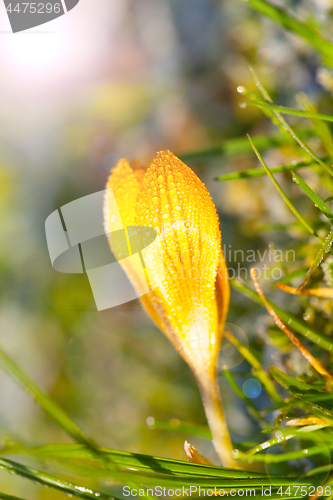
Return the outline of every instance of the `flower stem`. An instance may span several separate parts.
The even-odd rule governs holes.
[[[224,413],[220,392],[218,384],[217,374],[216,371],[213,377],[207,374],[206,377],[198,377],[198,384],[205,411],[206,416],[213,438],[213,444],[217,453],[221,460],[223,466],[236,469],[240,469],[242,468],[238,462],[232,456],[233,447]]]

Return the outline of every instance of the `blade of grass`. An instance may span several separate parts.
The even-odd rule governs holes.
[[[257,358],[251,353],[250,349],[243,345],[229,332],[225,329],[224,335],[237,349],[247,362],[252,365],[253,369],[253,373],[258,379],[262,384],[267,393],[270,397],[273,402],[278,403],[282,402],[282,398],[277,391],[272,381],[266,372],[265,372]]]
[[[236,470],[232,470],[210,465],[194,464],[190,462],[122,451],[103,448],[102,452],[111,456],[114,463],[123,469],[136,470],[149,473],[161,473],[171,476],[205,478],[209,477],[219,479],[233,478],[236,479],[246,479],[249,475],[249,471]],[[102,469],[102,462],[95,457],[87,448],[82,445],[72,444],[54,444],[33,448],[29,448],[22,446],[7,447],[0,453],[5,454],[24,453],[42,460],[56,460],[60,463],[64,463],[68,460],[87,462],[93,468],[97,468]],[[258,478],[264,477],[263,473],[253,472],[252,476]]]
[[[255,178],[267,176],[267,172],[263,169],[259,168],[255,168],[253,169],[249,169],[245,171],[238,172],[234,172],[222,175],[216,178],[215,180],[220,181],[230,181],[249,178]],[[300,169],[313,166],[313,160],[301,162],[297,164],[291,164],[269,168],[272,174],[277,173],[281,173],[285,172],[296,171]]]
[[[15,379],[34,399],[35,401],[52,420],[75,440],[90,447],[96,447],[93,443],[59,406],[41,389],[37,385],[27,374],[23,372],[19,366],[0,348],[0,365],[8,375]]]
[[[273,111],[275,115],[284,127],[304,151],[311,157],[328,173],[333,177],[333,172],[332,168],[324,163],[314,152],[310,147],[305,144],[279,112]],[[273,105],[274,104],[271,98],[262,84],[262,83],[251,66],[249,69],[254,79],[256,85],[259,90],[269,105]],[[329,185],[332,188],[332,179],[328,179]]]
[[[261,101],[255,100],[251,100],[247,101],[247,105],[252,105],[263,109],[267,111],[268,110],[275,111],[279,113],[303,117],[313,119],[322,120],[326,121],[333,122],[333,116],[316,112],[306,111],[296,109],[282,106],[278,105],[265,103]]]
[[[313,125],[316,132],[318,136],[321,140],[323,146],[326,151],[331,158],[333,157],[333,136],[329,127],[327,123],[323,120],[311,119]],[[306,111],[317,113],[318,111],[309,98],[304,92],[299,92],[296,96],[297,101],[304,107]]]
[[[258,420],[266,426],[268,425],[268,423],[261,415],[259,411],[248,397],[246,397],[246,396],[238,385],[235,381],[231,373],[228,369],[224,368],[223,369],[224,374],[230,385],[234,391],[246,404]]]
[[[321,237],[317,234],[315,230],[304,218],[296,208],[283,190],[270,171],[266,165],[262,157],[250,138],[249,134],[247,134],[248,138],[253,149],[257,157],[276,188],[279,193],[287,205],[294,214],[311,235],[316,236],[318,240],[322,243],[324,243]]]
[[[80,443],[85,445],[93,454],[101,460],[105,469],[109,473],[120,474],[115,470],[118,467],[113,463],[110,454],[105,455],[94,441],[84,433],[56,403],[26,374],[20,368],[0,347],[0,366],[26,390],[26,392],[32,396],[36,402],[52,420],[75,440]],[[138,487],[129,477],[126,483],[132,487]],[[151,495],[146,495],[149,500],[151,500]]]
[[[168,421],[157,420],[153,417],[147,417],[147,423],[148,427],[152,429],[175,432],[188,435],[200,437],[211,440],[212,436],[211,432],[208,426],[193,424],[188,422],[184,422],[177,419],[172,419]]]
[[[286,399],[283,404],[279,404],[272,407],[267,408],[262,412],[269,413],[279,410],[287,410],[293,408],[298,408],[305,412],[310,417],[318,417],[328,422],[332,427],[333,421],[332,393],[325,392],[324,395],[321,391],[317,396],[314,388],[307,391],[307,394],[301,393],[296,386],[287,388],[286,384],[281,382],[280,378],[273,369],[275,367],[271,367],[272,376],[274,376],[277,382],[287,389],[293,396],[293,397]]]
[[[219,488],[235,488],[235,489],[247,487],[256,489],[259,495],[262,486],[272,486],[272,499],[283,498],[283,496],[275,494],[275,491],[282,486],[288,487],[290,483],[290,478],[288,477],[269,475],[243,471],[244,477],[240,478],[236,477],[239,471],[234,471],[217,467],[185,462],[173,461],[196,470],[201,473],[188,476],[184,475],[172,474],[168,477],[158,468],[154,457],[147,457],[151,462],[152,473],[146,474],[138,473],[136,469],[131,468],[131,474],[140,482],[141,488],[159,486],[164,486],[174,488],[183,486],[188,489],[191,485],[207,489],[216,487]],[[56,488],[71,495],[78,496],[82,498],[103,498],[111,499],[112,497],[92,490],[84,491],[82,487],[79,492],[70,490],[70,486],[76,486],[61,480],[57,480],[57,485],[53,485],[53,477],[47,474],[42,473],[34,474],[34,470],[23,466],[25,470],[21,471],[16,467],[14,473],[18,473],[24,477],[30,477],[30,474],[40,484]],[[75,453],[76,460],[80,452],[87,453],[87,449],[80,445],[75,445],[81,450],[71,451]],[[47,458],[52,458],[52,449],[53,445],[44,448]],[[11,461],[2,461],[11,470],[10,466],[17,465],[22,466]],[[302,480],[302,484],[311,484],[311,482]],[[207,475],[208,471],[212,471],[212,476]],[[66,460],[66,454],[62,459]],[[142,463],[144,463],[143,456],[142,457]],[[91,497],[92,493],[96,497]],[[87,458],[91,460],[91,456]],[[168,459],[160,459],[166,461]]]
[[[330,249],[332,245],[333,241],[333,229],[332,229],[326,238],[324,244],[318,253],[313,264],[307,272],[304,280],[302,284],[299,286],[297,290],[302,290],[303,287],[307,284],[310,277],[315,268],[320,264],[323,259],[325,255]]]
[[[278,282],[284,284],[289,284],[292,280],[296,278],[302,277],[304,276],[304,272],[306,272],[306,269],[300,268],[302,269],[298,269],[288,274],[282,278],[280,279],[275,280],[275,282],[270,286],[275,287]]]
[[[196,487],[209,488],[219,487],[226,488],[237,488],[250,487],[259,489],[263,486],[272,486],[272,489],[277,489],[282,485],[287,487],[291,479],[280,476],[273,476],[267,477],[267,475],[254,473],[248,471],[245,477],[239,478],[235,475],[233,470],[227,470],[228,475],[219,477],[218,472],[221,468],[217,467],[205,466],[216,470],[217,476],[208,476],[203,473],[200,476],[192,475],[188,477],[181,475],[167,475],[155,470],[153,473],[145,474],[140,473],[135,470],[131,470],[131,475],[135,477],[138,484],[143,488],[150,486],[183,487],[198,486]],[[75,485],[41,472],[21,465],[9,460],[0,460],[0,466],[4,465],[5,469],[11,472],[33,480],[42,485],[57,489],[67,494],[86,499],[97,498],[104,500],[110,500],[116,497]],[[193,464],[199,466],[201,470],[204,464]],[[303,484],[311,484],[307,482]]]
[[[246,137],[239,137],[223,140],[221,143],[211,147],[197,151],[181,154],[178,155],[181,160],[185,162],[199,162],[206,161],[212,158],[222,158],[226,157],[229,158],[250,153],[251,153],[252,149]],[[265,151],[271,148],[279,147],[285,145],[287,139],[279,133],[277,134],[257,135],[253,137],[254,144],[263,151]],[[314,136],[314,132],[310,129],[301,129],[298,133],[304,140]]]
[[[286,374],[280,370],[273,366],[270,369],[270,371],[275,380],[292,394],[300,396],[306,398],[310,394],[321,395],[327,399],[327,393],[322,389],[296,379]],[[328,395],[328,399],[332,400],[332,395]]]
[[[263,15],[270,18],[288,30],[300,36],[308,42],[318,51],[322,54],[330,65],[333,66],[333,47],[331,43],[320,35],[318,32],[308,25],[295,19],[295,18],[291,16],[284,10],[263,0],[249,0],[248,2],[251,7],[258,12]]]
[[[0,492],[0,499],[3,500],[24,500],[23,498],[15,496],[10,495]]]
[[[322,444],[315,446],[309,447],[306,449],[284,453],[274,454],[267,454],[252,455],[248,457],[244,454],[239,454],[238,458],[244,461],[247,460],[256,462],[273,463],[277,463],[286,462],[291,460],[295,460],[304,459],[304,457],[315,456],[320,454],[324,454],[328,455],[328,451],[333,450],[333,445]]]
[[[69,495],[89,500],[98,498],[102,500],[113,500],[116,498],[101,492],[92,490],[83,486],[80,486],[73,484],[51,475],[7,459],[0,459],[0,467],[8,472],[30,480],[38,484],[55,489]]]
[[[31,378],[0,348],[0,365],[9,376],[18,382],[21,387],[29,394],[32,396],[35,401],[42,409],[53,421],[76,441],[85,445],[95,454],[100,455],[100,451],[98,445],[80,429],[80,427],[67,415],[65,411],[58,406]],[[105,462],[105,467],[111,469],[115,467],[110,461],[108,457],[101,457]]]
[[[261,108],[262,112],[269,118],[271,122],[275,124],[279,129],[287,144],[290,142],[290,137],[288,133],[274,112],[274,110]],[[252,92],[245,88],[243,92],[244,95],[248,97],[248,98],[247,102],[251,103],[252,102],[261,102],[265,105],[265,101],[269,98],[268,93],[267,96],[263,95],[263,99],[259,97],[258,96],[258,95]]]
[[[250,457],[266,449],[289,440],[298,436],[301,435],[300,437],[304,437],[304,433],[314,432],[327,426],[327,424],[322,424],[318,425],[309,425],[295,430],[279,428],[273,430],[279,432],[278,437],[274,437],[256,446],[249,450],[244,454],[246,457]]]
[[[333,384],[333,376],[327,371],[316,357],[311,354],[309,350],[305,347],[289,328],[284,324],[278,315],[274,310],[268,303],[266,298],[259,284],[255,268],[251,268],[251,277],[255,286],[257,292],[260,297],[263,301],[265,305],[268,312],[274,320],[275,324],[283,331],[288,338],[295,346],[312,367],[321,375],[326,379],[328,383]]]
[[[270,305],[281,318],[281,319],[297,332],[316,344],[323,349],[329,351],[333,351],[333,344],[324,336],[312,328],[309,327],[307,323],[288,312],[285,311],[276,305],[268,299],[266,300]],[[255,292],[237,279],[231,279],[230,283],[232,287],[255,302],[263,307],[265,307],[263,302]]]
[[[302,189],[305,193],[311,200],[314,204],[327,218],[330,222],[332,225],[333,223],[333,214],[329,207],[325,204],[323,200],[308,186],[302,178],[295,173],[294,172],[292,173],[293,179]]]

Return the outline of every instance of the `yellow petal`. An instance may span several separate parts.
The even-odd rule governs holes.
[[[139,164],[137,160],[133,161],[132,166],[128,160],[123,158],[119,160],[115,167],[111,170],[111,174],[107,184],[106,189],[112,189],[114,195],[116,199],[118,210],[124,227],[135,225],[136,212],[135,208],[136,204],[136,200],[140,192],[140,182],[141,182],[145,172],[145,168]]]
[[[129,226],[135,226],[136,212],[136,200],[140,192],[140,184],[146,170],[137,159],[131,163],[125,159],[121,159],[111,171],[106,188],[106,192],[104,206],[104,220],[105,230],[109,239],[110,246],[115,256],[120,262],[139,295],[141,295],[148,292],[149,288],[141,260],[138,254],[132,251],[130,241]],[[113,221],[115,211],[119,213],[116,217],[121,219],[121,229],[113,231]],[[115,198],[117,210],[114,210],[114,198]]]
[[[208,191],[193,171],[171,153],[162,151],[156,157],[148,169],[140,186],[141,192],[136,205],[136,224],[143,226],[150,226],[158,230],[165,275],[161,281],[159,288],[153,290],[143,301],[148,312],[159,325],[193,369],[196,366],[215,367],[221,341],[222,332],[218,331],[219,317],[216,290],[217,272],[220,264],[221,250],[221,237],[217,213]],[[225,307],[221,317],[225,317]]]

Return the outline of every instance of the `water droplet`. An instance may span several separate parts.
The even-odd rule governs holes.
[[[149,427],[153,427],[155,423],[155,418],[152,416],[148,416],[146,420],[146,422],[148,426]]]
[[[243,102],[239,104],[239,107],[243,109],[245,109],[247,107],[247,103]]]
[[[243,93],[245,90],[246,89],[242,86],[238,86],[237,88],[237,92],[239,93]]]
[[[303,319],[306,321],[310,319],[310,314],[308,313],[304,313],[303,315]]]

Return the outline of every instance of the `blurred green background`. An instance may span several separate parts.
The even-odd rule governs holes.
[[[251,10],[245,2],[233,0],[83,0],[67,15],[37,29],[11,35],[5,12],[1,6],[0,85],[0,219],[1,235],[0,258],[0,345],[100,444],[107,447],[182,459],[184,436],[147,428],[146,419],[150,416],[160,419],[176,418],[205,425],[205,419],[198,391],[188,367],[135,301],[98,313],[86,275],[60,274],[51,267],[46,243],[44,225],[49,214],[66,203],[104,188],[109,170],[118,157],[137,158],[148,164],[159,149],[169,149],[180,155],[223,143],[229,138],[274,132],[274,127],[256,107],[244,106],[238,86],[256,89],[247,66],[252,64],[279,104],[296,107],[295,95],[303,90],[329,113],[330,91],[322,87],[330,77],[320,66],[320,59],[307,44]],[[206,184],[219,211],[224,243],[234,248],[265,249],[273,237],[271,232],[262,233],[261,223],[285,223],[295,220],[267,178],[218,184],[213,178],[224,173],[258,166],[252,153],[239,156],[188,162]],[[69,440],[2,371],[0,377],[0,428],[4,439],[9,436],[33,445]],[[262,347],[266,314],[235,293],[227,322],[240,326],[257,349]],[[228,421],[236,441],[249,441],[259,430],[223,378],[221,384]],[[332,31],[331,0],[294,1],[278,1],[306,21],[320,20],[326,34]],[[62,494],[44,489],[0,471],[0,484],[5,491],[35,500],[65,498]],[[274,148],[264,157],[270,167],[291,161],[290,151]],[[262,361],[280,366],[280,356],[271,343],[267,341]],[[212,460],[217,459],[209,442],[193,439],[200,452]],[[273,238],[278,248],[288,244],[291,234],[279,234]],[[244,361],[237,369],[248,373],[249,367]],[[292,310],[295,301],[281,296]],[[254,402],[259,408],[264,402],[259,397]]]

